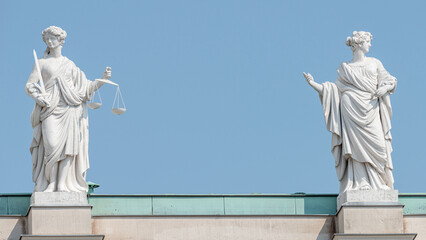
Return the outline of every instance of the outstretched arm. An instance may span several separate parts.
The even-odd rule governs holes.
[[[310,73],[307,73],[307,75],[304,71],[303,74],[308,84],[316,91],[321,95],[323,94],[323,86],[320,84],[315,82],[314,79]]]
[[[90,92],[89,94],[91,95],[102,86],[103,86],[104,82],[103,82],[96,80],[92,82],[91,81],[90,88]],[[111,67],[106,67],[106,70],[104,71],[102,79],[109,79],[111,76]]]

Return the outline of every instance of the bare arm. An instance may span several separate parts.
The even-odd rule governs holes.
[[[384,96],[390,92],[391,92],[392,89],[394,89],[394,85],[392,84],[386,84],[384,85],[379,87],[376,91],[374,95],[374,97],[380,97]]]
[[[49,106],[49,101],[47,100],[47,96],[46,94],[42,94],[42,92],[41,88],[37,83],[39,80],[38,74],[35,65],[34,66],[26,84],[25,89],[26,93],[32,98],[36,101],[36,103],[43,107],[45,106]]]
[[[35,65],[36,64],[34,64],[33,68],[29,77],[27,83],[37,83],[39,81],[37,71]]]
[[[379,77],[379,87],[376,91],[374,96],[377,97],[381,97],[386,95],[387,94],[392,94],[395,89],[397,81],[396,78],[390,75],[383,66],[381,62],[377,59],[375,59],[377,65],[377,69]]]
[[[321,95],[323,94],[323,86],[320,84],[315,82],[314,79],[310,73],[307,73],[307,75],[304,71],[303,74],[308,84],[316,91]]]
[[[103,86],[104,82],[103,82],[96,80],[90,84],[90,94],[92,94],[101,87]],[[106,67],[106,70],[104,71],[102,79],[109,79],[111,76],[111,67]]]

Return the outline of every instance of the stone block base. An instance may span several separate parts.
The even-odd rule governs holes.
[[[20,240],[102,240],[104,239],[104,235],[21,235]]]
[[[332,240],[411,240],[415,239],[415,238],[417,234],[412,234],[407,233],[403,234],[334,234]]]
[[[82,192],[34,192],[31,197],[31,206],[84,206],[88,206],[87,198],[87,194]]]
[[[356,205],[358,204],[343,205],[338,212],[336,217],[337,233],[354,234],[398,234],[403,233],[403,205],[398,203],[389,204],[364,204]]]
[[[88,235],[92,234],[91,217],[91,207],[87,202],[87,194],[78,192],[34,192],[31,197],[31,206],[28,214],[27,233],[31,235]]]
[[[31,206],[28,215],[28,233],[32,235],[75,235],[92,234],[91,217],[91,206]]]
[[[337,198],[337,209],[339,210],[341,206],[347,203],[351,204],[352,203],[359,203],[357,204],[364,203],[398,203],[398,190],[350,190],[340,194]]]

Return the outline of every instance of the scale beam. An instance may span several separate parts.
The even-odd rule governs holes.
[[[109,84],[114,85],[118,87],[119,85],[118,84],[106,79],[95,79],[96,81],[103,82]]]

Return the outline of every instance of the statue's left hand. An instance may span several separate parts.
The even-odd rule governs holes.
[[[103,79],[107,79],[111,78],[111,67],[106,67],[106,68],[103,74]]]
[[[385,86],[382,86],[377,89],[375,94],[374,95],[374,96],[379,98],[380,97],[384,96],[388,91],[388,89],[387,85],[383,85]]]

